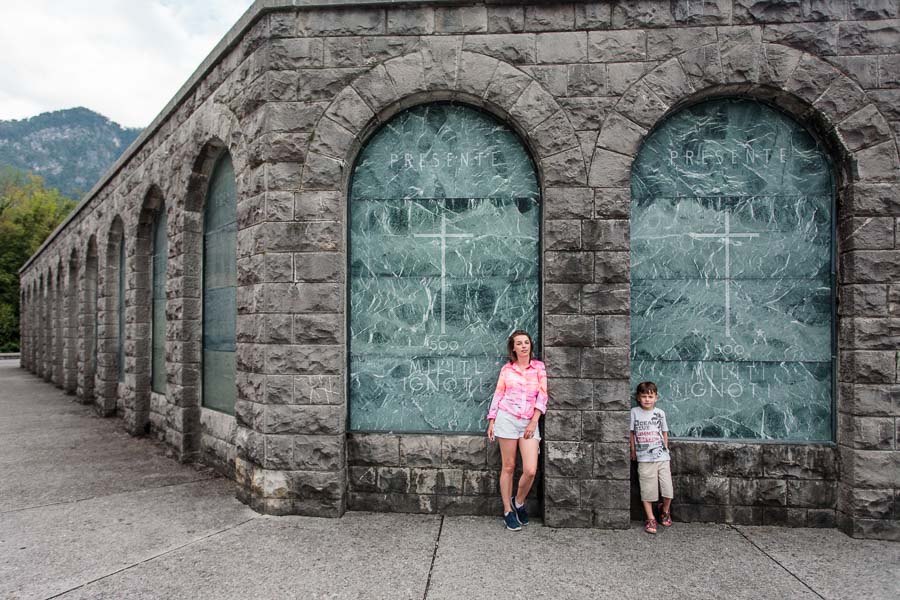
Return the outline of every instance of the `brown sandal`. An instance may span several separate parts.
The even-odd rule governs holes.
[[[651,534],[657,534],[657,523],[655,519],[650,519],[645,522],[644,529],[646,533]]]

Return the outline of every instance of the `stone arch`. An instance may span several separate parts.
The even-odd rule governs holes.
[[[63,387],[64,369],[63,361],[65,353],[65,307],[65,292],[64,287],[66,282],[65,273],[67,269],[61,256],[56,262],[56,276],[54,288],[53,309],[54,348],[53,355],[53,365],[52,381],[59,387]]]
[[[99,265],[99,261],[96,235],[91,233],[85,246],[80,299],[81,307],[81,318],[80,333],[82,349],[80,359],[78,395],[82,403],[89,404],[95,402],[95,396],[98,356]]]
[[[67,282],[65,298],[65,345],[63,386],[67,393],[75,393],[77,386],[78,364],[78,293],[79,259],[77,249],[73,248],[68,254],[67,269]]]
[[[98,327],[99,337],[96,404],[99,412],[104,416],[112,416],[116,414],[119,396],[120,370],[126,367],[120,362],[124,360],[119,344],[124,344],[125,340],[120,338],[119,316],[120,310],[120,253],[126,243],[124,222],[119,215],[114,215],[107,231],[105,252],[102,266],[103,274],[100,287],[102,312],[98,316]]]
[[[816,133],[835,162],[839,193],[854,181],[891,179],[891,165],[897,164],[897,153],[887,121],[859,85],[835,66],[808,53],[778,44],[757,43],[727,47],[714,43],[689,50],[664,62],[635,82],[626,92],[604,119],[591,162],[588,181],[592,187],[622,190],[629,186],[631,165],[645,136],[669,114],[683,107],[711,97],[741,96],[763,100],[773,104]]]
[[[129,391],[131,406],[126,409],[125,421],[126,429],[134,435],[145,433],[149,425],[149,420],[152,366],[151,361],[153,337],[152,322],[153,235],[155,225],[159,216],[166,208],[162,190],[155,184],[150,184],[142,195],[142,200],[137,221],[130,237],[134,240],[133,250],[134,254],[131,271],[134,275],[132,287],[129,291],[129,324],[135,330],[133,335],[134,369]]]
[[[462,50],[439,39],[423,40],[424,47],[419,51],[385,61],[362,74],[338,93],[315,124],[301,179],[303,190],[328,191],[346,190],[352,164],[366,139],[381,125],[401,111],[419,104],[440,101],[453,101],[472,105],[489,112],[511,127],[522,139],[534,157],[545,201],[552,202],[557,189],[586,185],[586,166],[579,141],[568,118],[555,99],[539,82],[526,73],[507,63],[486,55]]]

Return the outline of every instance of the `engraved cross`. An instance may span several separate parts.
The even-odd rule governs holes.
[[[751,238],[758,237],[759,233],[731,233],[730,224],[730,213],[725,211],[725,233],[696,233],[692,232],[687,234],[693,239],[702,238],[715,238],[721,240],[724,245],[725,251],[725,334],[729,339],[731,336],[730,313],[730,282],[731,278],[730,261],[730,248],[733,238]]]
[[[427,238],[436,238],[440,240],[441,254],[441,334],[446,334],[445,323],[446,295],[446,242],[447,238],[460,238],[475,237],[471,234],[455,233],[457,234],[447,233],[446,228],[447,224],[446,220],[446,216],[442,215],[441,220],[441,232],[432,234],[414,234],[414,237]]]

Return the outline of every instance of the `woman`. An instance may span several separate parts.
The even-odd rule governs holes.
[[[539,452],[540,434],[538,424],[541,415],[546,412],[547,396],[546,370],[543,363],[533,358],[533,346],[531,337],[526,331],[516,330],[508,337],[507,346],[509,362],[502,367],[487,418],[489,422],[487,434],[490,441],[499,440],[502,462],[500,477],[500,488],[503,505],[506,528],[516,532],[530,521],[524,504],[535,477]],[[516,494],[512,495],[517,450],[521,454],[523,470]]]

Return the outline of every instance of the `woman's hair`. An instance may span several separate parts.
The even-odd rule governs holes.
[[[508,359],[510,363],[514,363],[518,360],[514,348],[514,343],[515,337],[524,335],[528,338],[530,346],[529,356],[529,360],[533,359],[534,351],[534,347],[532,338],[525,330],[515,330],[510,335],[507,342]]]
[[[648,381],[644,381],[646,382],[639,383],[636,389],[635,394],[635,400],[642,394],[647,393],[658,394],[657,386],[654,382]]]

